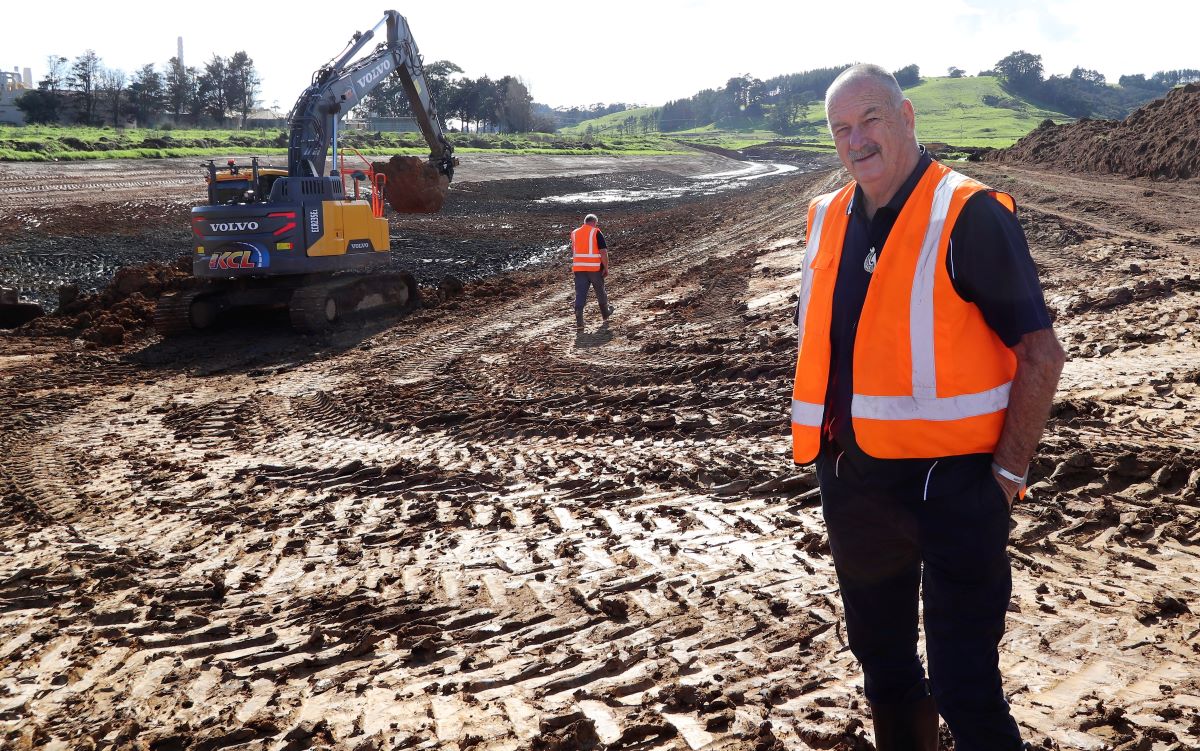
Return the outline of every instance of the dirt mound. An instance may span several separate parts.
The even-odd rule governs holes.
[[[95,294],[81,294],[78,285],[65,285],[59,289],[59,305],[53,314],[33,320],[20,329],[21,334],[32,336],[61,336],[78,337],[102,346],[116,345],[145,334],[152,330],[154,308],[159,297],[165,292],[184,288],[195,282],[191,274],[191,258],[184,256],[173,264],[147,263],[118,269],[108,286]]]
[[[1069,125],[1057,125],[1048,120],[1011,147],[988,154],[988,161],[1032,163],[1080,171],[1162,179],[1184,179],[1200,177],[1200,83],[1192,83],[1177,89],[1135,111],[1122,121],[1094,120],[1085,119]]]
[[[374,162],[371,167],[375,172],[386,175],[385,196],[389,204],[399,213],[435,213],[442,210],[449,184],[449,178],[439,172],[435,166],[417,157],[409,156],[394,156],[387,162]]]

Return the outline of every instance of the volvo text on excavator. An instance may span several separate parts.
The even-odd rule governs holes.
[[[399,212],[438,212],[457,161],[436,114],[424,76],[422,62],[405,18],[390,9],[372,30],[354,34],[345,52],[318,71],[289,114],[288,169],[264,166],[254,157],[249,165],[207,166],[208,204],[192,208],[191,225],[194,236],[193,275],[201,281],[194,288],[162,296],[155,313],[155,327],[165,337],[205,329],[224,315],[238,314],[245,309],[286,308],[295,329],[319,333],[350,312],[380,306],[403,308],[416,293],[415,280],[408,274],[391,271],[390,244],[383,197]],[[343,115],[392,74],[398,75],[431,152],[428,162],[395,158],[390,163],[344,176],[338,168],[338,127]],[[384,25],[387,37],[369,54],[354,60]],[[345,178],[353,180],[353,193],[348,195]],[[371,196],[359,195],[366,182]],[[326,159],[333,155],[328,173]]]

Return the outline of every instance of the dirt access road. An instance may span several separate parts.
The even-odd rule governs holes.
[[[798,285],[806,199],[838,184],[831,171],[794,175],[739,192],[602,209],[613,246],[615,320],[575,332],[565,271],[534,270],[488,278],[444,305],[311,341],[263,323],[178,343],[148,339],[110,350],[54,339],[0,338],[0,500],[7,523],[0,535],[0,746],[17,748],[276,749],[872,748],[859,675],[848,650],[812,472],[790,465],[786,416],[795,343],[789,299]],[[1030,739],[1049,748],[1191,749],[1200,746],[1200,461],[1200,289],[1198,185],[1056,175],[1009,166],[963,168],[1017,197],[1070,360],[1027,498],[1013,514],[1014,598],[1001,657],[1015,714]],[[538,199],[612,182],[574,177],[477,183],[447,210],[461,222],[403,221],[393,231],[466,244],[494,233],[525,232],[540,244],[562,234],[579,213]]]

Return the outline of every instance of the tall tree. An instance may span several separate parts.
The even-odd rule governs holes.
[[[47,57],[47,72],[46,77],[39,82],[39,88],[56,94],[60,92],[64,87],[66,80],[68,58],[52,54]]]
[[[496,82],[485,75],[475,81],[471,98],[476,126],[476,131],[495,123],[499,93]]]
[[[228,84],[229,60],[215,54],[207,63],[197,82],[198,95],[203,113],[211,117],[219,124],[224,124],[231,110],[228,94]]]
[[[911,64],[893,72],[898,84],[903,88],[907,88],[918,85],[920,82],[919,66],[915,64]]]
[[[122,99],[126,92],[127,74],[119,69],[102,68],[98,78],[99,82],[97,88],[98,96],[106,103],[114,128],[121,126]]]
[[[245,127],[245,123],[254,107],[261,83],[251,58],[243,51],[238,51],[230,58],[227,65],[225,86],[226,92],[226,101],[239,116],[241,127]]]
[[[429,95],[434,104],[441,126],[446,128],[446,119],[448,115],[448,101],[453,84],[453,76],[460,75],[465,71],[456,64],[448,60],[439,60],[424,66],[424,73],[429,90]]]
[[[1072,70],[1070,77],[1071,79],[1091,86],[1098,86],[1102,87],[1106,85],[1106,77],[1098,71],[1077,67]]]
[[[86,124],[93,124],[95,120],[95,114],[97,102],[97,88],[102,67],[102,61],[94,50],[88,49],[73,62],[67,75],[66,83],[67,87],[75,92],[78,100],[79,120]]]
[[[1020,50],[1012,53],[998,61],[995,66],[996,72],[1012,87],[1018,91],[1026,93],[1033,93],[1041,82],[1044,70],[1040,56]]]
[[[145,127],[155,121],[163,112],[166,99],[166,90],[163,76],[158,72],[153,64],[147,64],[134,73],[133,77],[128,89],[129,104],[139,125]]]
[[[185,104],[185,110],[188,114],[192,123],[199,123],[200,119],[204,112],[205,101],[200,86],[201,73],[198,69],[190,65],[186,69],[186,80],[191,83],[187,91],[187,100]]]
[[[195,83],[194,68],[185,68],[177,57],[172,57],[168,62],[164,79],[165,93],[169,110],[178,121],[183,114],[189,111],[188,106],[195,97]]]
[[[532,107],[532,97],[524,83],[512,76],[505,76],[496,82],[496,122],[502,132],[530,132],[533,122]]]

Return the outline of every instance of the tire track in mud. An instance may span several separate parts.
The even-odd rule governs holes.
[[[10,565],[0,569],[0,737],[14,743],[45,739],[76,746],[395,748],[415,746],[473,748],[870,748],[860,684],[840,623],[840,606],[811,472],[794,468],[787,453],[786,402],[796,342],[787,297],[802,248],[804,199],[834,179],[816,175],[714,202],[728,218],[681,242],[678,213],[636,217],[614,278],[616,320],[575,337],[565,278],[531,274],[449,309],[418,314],[353,346],[243,366],[218,358],[208,371],[157,369],[152,385],[132,373],[114,390],[96,366],[50,370],[49,386],[31,385],[36,362],[4,371],[9,419],[30,426],[0,437],[0,450],[32,443],[55,419],[65,424],[46,447],[56,459],[20,482],[45,491],[17,493],[7,464],[0,489],[17,526],[0,540]],[[1002,654],[1017,717],[1032,739],[1062,746],[1191,743],[1197,734],[1187,701],[1200,690],[1189,660],[1200,644],[1193,606],[1200,517],[1194,423],[1194,367],[1139,382],[1135,374],[1189,339],[1172,337],[1080,360],[1054,412],[1028,498],[1013,514],[1014,608]],[[1070,258],[1104,236],[1054,238],[1064,222],[1035,216],[1034,252],[1052,279],[1095,286],[1123,279],[1099,257],[1082,271]],[[1148,295],[1090,314],[1066,315],[1078,294],[1055,303],[1063,331],[1106,343],[1104,311],[1185,312],[1185,294]],[[37,511],[50,495],[98,491],[103,510],[63,524]],[[56,449],[70,448],[83,471],[67,467]]]

